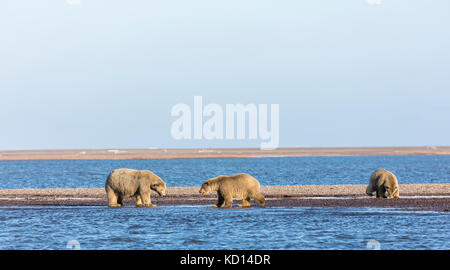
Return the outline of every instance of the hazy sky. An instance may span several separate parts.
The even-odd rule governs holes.
[[[280,147],[299,146],[369,146],[450,145],[450,0],[354,0],[346,1],[324,0],[245,0],[212,1],[208,0],[115,1],[107,0],[7,0],[0,3],[0,149],[99,148],[195,147],[259,147],[261,140],[176,140],[171,137],[171,126],[176,118],[170,115],[174,104],[183,103],[193,106],[194,96],[203,96],[203,103],[230,104],[279,104],[280,118]]]

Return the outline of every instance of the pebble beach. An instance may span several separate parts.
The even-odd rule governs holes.
[[[385,207],[406,210],[450,211],[450,184],[400,184],[400,199],[376,199],[365,194],[366,185],[306,185],[284,186],[261,186],[261,192],[267,198],[266,207],[290,206],[295,207]],[[76,206],[107,205],[105,190],[101,188],[52,188],[48,189],[0,189],[0,206],[53,205],[71,205]],[[216,194],[209,194],[205,196],[199,194],[199,186],[191,187],[168,187],[164,197],[159,197],[156,193],[152,193],[152,202],[158,205],[213,205],[216,200]],[[134,199],[126,199],[123,207],[134,207]],[[235,199],[233,204],[236,208],[240,200]],[[252,206],[258,207],[257,202],[252,201]]]
[[[113,160],[140,159],[217,158],[281,157],[294,156],[359,156],[400,155],[450,155],[450,146],[434,146],[432,147],[361,147],[339,148],[281,148],[273,150],[263,150],[250,148],[222,149],[160,149],[156,148],[144,149],[52,150],[8,151],[0,151],[0,161],[48,160]],[[261,191],[267,200],[266,207],[290,206],[295,207],[384,207],[407,210],[417,210],[450,211],[450,183],[439,183],[434,184],[400,184],[400,199],[376,199],[365,194],[366,185],[270,185],[261,187]],[[108,205],[104,188],[47,188],[45,189],[0,189],[0,206],[53,205],[73,205],[77,206],[102,205]],[[205,205],[214,204],[216,200],[216,194],[210,194],[206,196],[199,194],[199,185],[189,187],[167,187],[166,197],[159,197],[156,193],[152,193],[152,202],[158,205]],[[125,207],[134,207],[134,199],[124,199]],[[233,201],[235,207],[239,204],[239,200]],[[256,202],[252,201],[252,206],[257,206]]]

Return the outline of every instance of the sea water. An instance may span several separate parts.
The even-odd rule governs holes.
[[[347,157],[281,157],[245,158],[175,159],[129,160],[67,160],[45,161],[0,161],[0,189],[43,188],[104,187],[105,180],[110,171],[117,168],[148,169],[159,175],[169,186],[200,186],[206,179],[220,175],[230,175],[238,173],[248,173],[256,177],[262,185],[314,185],[367,184],[371,173],[377,168],[384,168],[394,173],[397,177],[400,183],[406,184],[419,183],[450,183],[450,156],[351,156]]]
[[[253,250],[270,249],[444,249],[450,249],[450,213],[422,211],[401,211],[393,209],[371,208],[327,208],[275,207],[239,209],[220,209],[207,206],[160,206],[152,208],[138,208],[131,206],[120,208],[109,208],[105,206],[22,206],[18,207],[0,207],[0,249],[149,249],[154,250],[177,249],[249,249]]]
[[[397,209],[375,208],[344,208],[266,207],[219,209],[202,205],[160,206],[153,208],[136,208],[132,204],[119,209],[102,206],[16,206],[0,207],[0,249],[201,249],[450,249],[450,212],[404,211]],[[262,185],[319,185],[342,184],[367,184],[372,171],[378,168],[385,168],[396,174],[400,183],[450,183],[450,156],[374,156],[370,157],[293,157],[214,159],[123,160],[65,161],[0,161],[0,188],[51,188],[102,187],[109,172],[116,168],[150,169],[163,178],[169,186],[197,186],[207,179],[221,174],[250,173],[260,180]]]

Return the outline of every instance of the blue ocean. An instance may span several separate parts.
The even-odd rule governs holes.
[[[119,209],[102,206],[10,206],[0,207],[0,249],[156,249],[160,250],[175,249],[398,249],[450,249],[450,212],[406,211],[399,209],[373,208],[344,208],[272,207],[240,209],[219,209],[202,205],[159,206],[152,208],[137,208],[131,205]],[[371,172],[378,168],[385,168],[396,174],[400,183],[450,183],[450,156],[374,156],[370,157],[288,157],[221,159],[207,159],[56,161],[0,161],[0,189],[45,188],[102,187],[108,174],[114,168],[149,169],[164,179],[169,186],[198,186],[205,180],[220,174],[228,175],[245,172],[253,175],[264,185],[318,185],[341,184],[367,184]]]

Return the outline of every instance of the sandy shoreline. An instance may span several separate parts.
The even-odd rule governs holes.
[[[423,146],[419,147],[347,147],[325,148],[306,147],[284,148],[280,148],[272,150],[261,150],[257,148],[222,148],[200,149],[165,149],[161,148],[141,149],[90,149],[56,150],[20,150],[0,151],[0,161],[39,160],[98,160],[131,159],[162,159],[185,158],[234,158],[257,157],[277,157],[300,156],[362,156],[385,155],[450,155],[450,146]]]
[[[397,199],[384,200],[366,196],[364,192],[367,185],[311,185],[299,186],[262,186],[261,191],[267,199],[267,207],[287,206],[306,207],[378,207],[397,208],[411,210],[450,211],[450,184],[400,184],[401,198]],[[106,196],[103,188],[57,188],[55,189],[0,189],[0,206],[52,205],[64,205],[83,206],[106,205]],[[216,199],[214,194],[203,196],[198,193],[199,187],[168,187],[165,197],[159,197],[153,192],[151,201],[159,205],[203,205],[214,204]],[[129,199],[124,201],[127,207],[134,207],[134,200]],[[239,200],[235,200],[234,205],[238,204]],[[251,205],[258,205],[253,201]]]
[[[304,147],[288,148],[280,148],[273,150],[262,150],[255,148],[177,149],[86,149],[64,150],[22,150],[0,151],[0,161],[45,160],[110,160],[145,159],[202,158],[232,158],[265,157],[314,156],[364,156],[387,155],[450,155],[450,146],[425,146],[421,147],[355,147],[321,148]],[[450,211],[450,184],[400,184],[400,191],[401,198],[397,200],[378,200],[365,195],[365,185],[265,186],[261,187],[262,192],[268,200],[267,206],[289,206],[322,207],[326,206],[347,207],[384,207],[408,209],[418,209],[442,211]],[[0,206],[47,205],[106,205],[106,196],[103,188],[65,188],[61,189],[0,189]],[[154,194],[152,198],[154,203],[162,205],[196,205],[215,204],[215,195],[202,196],[198,193],[199,187],[168,187],[167,196],[162,198]],[[125,204],[132,206],[133,200],[126,200]]]

